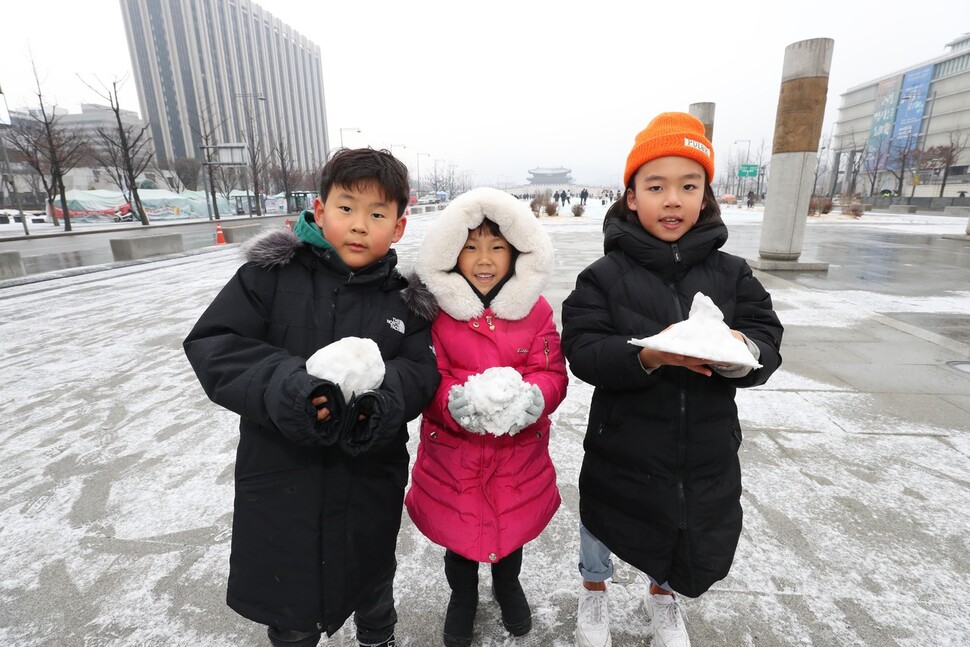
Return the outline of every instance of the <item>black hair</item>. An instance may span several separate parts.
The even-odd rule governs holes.
[[[384,199],[397,202],[397,216],[401,217],[407,208],[410,193],[407,167],[387,150],[376,150],[369,148],[338,149],[321,171],[319,198],[325,202],[332,187],[336,185],[360,189],[371,183],[376,183]]]
[[[630,191],[634,191],[634,184],[637,173],[633,173],[625,188],[618,198],[609,208],[604,218],[603,227],[604,233],[607,223],[612,219],[619,219],[640,226],[640,222],[637,213],[628,208],[626,197]],[[698,219],[693,228],[703,227],[722,223],[720,208],[709,180],[705,180],[704,195],[704,205],[701,210]]]
[[[488,234],[499,237],[505,238],[500,229],[499,225],[493,221],[487,218],[486,217],[478,227],[469,231],[481,234]]]

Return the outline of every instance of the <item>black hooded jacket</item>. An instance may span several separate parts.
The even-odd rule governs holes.
[[[350,273],[333,250],[306,245],[289,230],[275,229],[250,244],[245,263],[206,310],[184,342],[185,352],[209,398],[241,416],[235,468],[235,496],[227,603],[240,614],[254,621],[287,629],[336,631],[369,593],[378,579],[392,570],[409,464],[406,423],[419,415],[434,393],[440,378],[431,346],[429,322],[410,313],[400,295],[407,282],[396,272],[394,250],[369,268]],[[316,350],[348,335],[375,340],[385,362],[385,379],[379,388],[346,404],[332,384],[307,374],[304,363]],[[342,401],[331,423],[317,423],[310,395],[323,393]],[[358,409],[365,406],[372,414],[365,423],[356,424]]]
[[[742,259],[718,250],[727,241],[727,229],[720,221],[691,229],[674,244],[658,240],[636,224],[609,219],[605,234],[605,255],[578,275],[576,287],[563,304],[563,348],[573,374],[595,387],[590,408],[580,486],[580,516],[587,529],[620,558],[686,596],[698,596],[728,573],[741,530],[741,478],[737,452],[742,438],[734,399],[736,388],[763,384],[782,362],[779,352],[783,329],[773,309],[769,295]],[[637,359],[640,347],[629,344],[630,339],[651,336],[686,318],[696,292],[707,294],[720,309],[728,326],[741,332],[759,347],[762,367],[739,379],[701,375],[680,367],[663,366],[648,374]]]

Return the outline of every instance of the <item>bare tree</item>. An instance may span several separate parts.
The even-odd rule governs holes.
[[[7,139],[19,159],[33,169],[41,178],[54,225],[58,225],[57,213],[54,207],[54,199],[59,194],[65,231],[72,230],[63,176],[88,157],[89,148],[87,140],[76,130],[63,127],[56,112],[56,106],[49,106],[45,104],[37,70],[35,65],[33,71],[35,80],[38,109],[30,111],[27,119],[9,129]]]
[[[859,149],[852,148],[850,158],[846,163],[846,176],[843,182],[843,194],[856,195],[856,183],[864,161],[865,148]]]
[[[209,181],[209,190],[211,194],[214,219],[220,220],[217,198],[218,183],[222,176],[217,170],[216,149],[216,132],[225,123],[228,118],[224,119],[216,124],[211,115],[211,104],[206,107],[206,111],[197,113],[199,124],[199,129],[192,128],[202,142],[200,147],[205,161],[199,165],[204,164]],[[235,175],[233,173],[233,180],[230,184],[226,194],[228,200],[228,192],[234,187]]]
[[[820,174],[824,180],[828,174],[829,168],[829,156],[823,148],[816,153],[816,164],[814,174],[812,193],[813,197],[817,195],[817,187]]]
[[[918,161],[920,153],[916,145],[916,138],[912,133],[905,139],[896,144],[891,144],[888,150],[887,168],[897,180],[897,188],[895,193],[901,196],[903,192],[903,188],[905,175],[908,171],[912,172],[918,165]]]
[[[320,187],[320,182],[322,167],[315,170],[304,171],[297,186],[298,190],[311,191],[318,191]]]
[[[201,163],[195,158],[184,157],[173,160],[171,166],[175,175],[184,187],[191,191],[197,190],[200,175]]]
[[[735,151],[735,154],[727,159],[724,169],[723,184],[723,194],[738,194],[740,187],[740,181],[738,174],[742,160],[741,154]]]
[[[231,197],[231,191],[234,190],[241,176],[243,175],[241,167],[218,165],[208,167],[211,174],[211,180],[215,190],[222,194],[229,202]]]
[[[767,168],[766,165],[770,158],[770,147],[763,137],[756,151],[755,158],[758,170],[756,190],[759,200],[767,180],[766,175]]]
[[[890,149],[891,141],[887,136],[879,140],[877,145],[873,148],[872,139],[868,140],[859,157],[860,169],[863,176],[868,180],[869,186],[869,195],[875,195],[876,191],[876,185],[879,176],[886,164],[888,157],[888,153]]]
[[[923,156],[923,164],[925,168],[941,169],[941,181],[939,197],[943,195],[951,167],[956,165],[961,156],[970,144],[970,135],[963,135],[958,131],[950,131],[949,136],[949,143],[945,145],[930,147]]]
[[[264,142],[253,125],[255,118],[247,109],[246,114],[248,134],[248,168],[250,179],[252,183],[255,202],[255,212],[258,217],[262,215],[260,196],[260,191],[264,175],[268,168],[273,153],[273,149],[267,153],[264,149]]]
[[[292,208],[292,193],[303,174],[301,170],[295,167],[289,146],[281,133],[279,139],[275,144],[273,151],[273,158],[274,164],[270,171],[270,175],[285,195],[287,214]]]
[[[115,126],[111,128],[97,127],[97,139],[100,146],[93,147],[92,154],[111,174],[121,191],[129,193],[131,206],[140,219],[143,226],[150,224],[138,192],[137,179],[151,164],[154,158],[154,151],[147,122],[140,126],[131,123],[125,124],[122,119],[118,94],[119,80],[114,80],[110,89],[102,84],[102,89],[98,90],[90,84],[85,84],[107,102],[115,117]]]
[[[163,169],[158,165],[156,159],[156,163],[152,165],[152,170],[151,174],[155,177],[161,178],[168,190],[179,194],[185,187],[178,175],[173,171]]]

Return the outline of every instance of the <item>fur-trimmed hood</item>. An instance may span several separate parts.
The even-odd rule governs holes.
[[[491,188],[478,188],[463,194],[451,202],[439,215],[424,237],[415,267],[416,275],[436,300],[441,309],[455,319],[468,320],[482,315],[485,306],[462,275],[454,270],[470,230],[476,229],[486,217],[497,224],[503,236],[519,253],[515,260],[514,273],[492,300],[490,308],[499,317],[511,320],[522,319],[529,313],[549,280],[554,266],[554,253],[551,240],[529,207],[504,191]]]
[[[264,268],[271,268],[285,265],[292,261],[300,247],[305,245],[294,232],[287,228],[269,228],[243,243],[240,247],[240,251],[247,262],[252,262]]]

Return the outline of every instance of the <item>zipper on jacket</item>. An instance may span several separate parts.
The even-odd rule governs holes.
[[[686,516],[687,512],[686,507],[686,496],[684,488],[684,466],[686,455],[686,394],[685,387],[682,385],[680,392],[680,421],[678,439],[678,463],[679,465],[677,482],[678,500],[678,526],[682,529],[687,529]]]
[[[546,337],[543,337],[544,350],[545,362],[545,370],[549,370],[549,360],[550,350],[548,340]]]
[[[493,324],[492,317],[491,315],[486,315],[486,322],[488,327],[491,331],[495,331],[495,325]]]
[[[671,246],[672,252],[674,257],[674,261],[678,263],[681,262],[681,257],[679,251],[678,245],[676,243],[672,243]]]
[[[687,513],[686,494],[684,490],[686,450],[686,384],[687,376],[683,375],[680,380],[679,393],[679,421],[677,427],[678,468],[677,473],[678,521],[678,527],[684,530],[687,526],[686,517]],[[678,321],[684,321],[684,313],[675,284],[671,282],[667,284],[671,291],[675,313]],[[671,244],[676,258],[680,259],[676,244]]]

